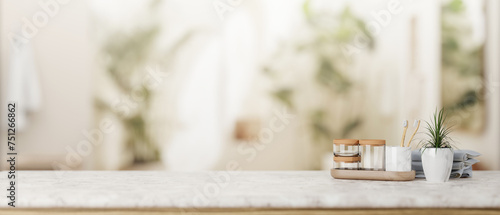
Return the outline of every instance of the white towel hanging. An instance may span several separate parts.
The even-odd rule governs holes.
[[[17,49],[11,52],[10,64],[7,76],[8,80],[6,92],[7,92],[7,102],[13,102],[17,103],[16,108],[17,115],[16,116],[16,122],[17,131],[23,131],[28,123],[28,119],[27,115],[40,109],[41,105],[41,90],[35,63],[33,51],[30,42],[17,46]]]

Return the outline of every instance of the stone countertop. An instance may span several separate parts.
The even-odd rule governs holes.
[[[18,171],[16,207],[29,208],[197,208],[500,208],[500,171],[475,171],[472,178],[453,179],[445,183],[431,183],[421,179],[408,182],[349,180],[333,179],[328,171],[285,171],[191,172],[145,171],[69,171],[65,172],[43,171]],[[6,188],[9,182],[6,177],[1,177],[0,183],[5,188],[3,192],[7,194]],[[7,207],[8,198],[2,197],[0,207]]]

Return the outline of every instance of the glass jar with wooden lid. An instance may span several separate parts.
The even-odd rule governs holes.
[[[385,152],[386,140],[381,140],[372,139],[370,140],[359,140],[360,147],[359,152],[360,152],[361,160],[359,167],[360,170],[366,170],[385,171]]]
[[[334,156],[334,169],[343,170],[358,170],[359,168],[359,163],[361,159],[359,156],[349,156],[351,157],[343,156]]]
[[[333,152],[335,156],[358,156],[359,154],[359,140],[355,139],[334,139],[333,142]]]

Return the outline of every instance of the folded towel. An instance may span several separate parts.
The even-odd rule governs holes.
[[[471,158],[465,161],[457,161],[453,162],[452,170],[457,170],[469,167],[478,162],[479,162],[479,160]],[[412,170],[419,171],[423,171],[422,161],[412,161]]]
[[[461,178],[472,177],[472,174],[473,170],[471,165],[470,167],[468,167],[465,169],[464,170],[461,176]]]
[[[465,167],[472,166],[474,164],[479,162],[479,160],[472,158],[467,159],[465,162],[464,160]]]
[[[471,158],[477,157],[481,155],[480,153],[470,150],[454,150],[454,161],[465,161]]]
[[[481,154],[477,152],[470,150],[453,150],[454,154],[453,162],[454,161],[465,161],[471,158],[474,158],[480,156]],[[418,149],[412,151],[412,161],[421,161],[421,154],[420,149]]]
[[[472,165],[479,162],[479,160],[473,158],[482,155],[474,151],[468,150],[454,150],[454,156],[452,170],[450,178],[461,178],[472,177]],[[421,158],[421,154],[420,150],[412,150],[412,170],[416,170],[416,178],[425,178]]]
[[[422,171],[416,171],[416,176],[414,177],[419,178],[425,178],[424,172]]]
[[[469,166],[469,167],[462,169],[454,171],[451,172],[450,178],[461,178],[472,177],[472,166]]]
[[[455,170],[451,172],[450,177],[451,178],[465,178],[472,177],[472,166],[470,166],[459,170]],[[416,171],[416,178],[425,178],[425,175],[423,171]]]

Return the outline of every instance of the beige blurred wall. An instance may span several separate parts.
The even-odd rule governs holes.
[[[458,147],[461,148],[474,150],[483,154],[479,159],[481,161],[478,165],[484,168],[492,170],[500,170],[500,83],[500,24],[500,2],[498,1],[490,0],[485,3],[487,3],[486,13],[487,13],[488,28],[486,33],[487,37],[485,48],[485,95],[486,109],[485,130],[479,134],[465,134],[459,133],[455,135],[455,139],[459,142]]]
[[[66,147],[74,147],[77,143],[85,138],[82,134],[82,129],[90,129],[92,125],[92,99],[91,95],[93,66],[94,61],[89,40],[89,23],[86,1],[70,1],[66,4],[60,4],[67,1],[60,1],[58,11],[55,6],[50,6],[54,16],[49,16],[49,21],[45,26],[38,28],[37,34],[30,40],[34,51],[36,67],[38,71],[41,86],[42,104],[40,110],[30,116],[26,130],[18,134],[19,168],[27,164],[36,168],[50,168],[51,163],[56,160],[61,161],[67,154]],[[22,18],[31,20],[36,13],[45,12],[38,3],[51,1],[15,0],[1,0],[1,76],[2,98],[5,98],[6,92],[5,88],[8,76],[12,48],[7,35],[11,32],[16,32],[22,25]],[[2,110],[6,105],[4,99],[2,99]]]
[[[351,136],[355,138],[375,138],[386,139],[389,146],[397,146],[401,138],[402,130],[402,120],[407,119],[411,122],[409,131],[413,131],[412,125],[414,119],[429,120],[435,109],[441,107],[440,26],[440,1],[426,0],[417,2],[406,2],[401,13],[393,16],[391,23],[383,29],[377,37],[377,48],[373,53],[370,58],[363,61],[362,79],[366,82],[367,93],[371,93],[365,102],[365,121],[359,132]],[[244,170],[308,169],[315,167],[314,162],[320,156],[315,149],[322,144],[327,144],[331,146],[331,142],[326,143],[312,143],[305,136],[307,127],[298,124],[297,118],[282,132],[276,133],[272,142],[265,145],[264,150],[255,150],[255,145],[240,142],[227,145],[223,158],[216,168],[223,169],[232,160],[236,160]],[[488,1],[488,41],[486,52],[485,80],[489,93],[486,100],[487,118],[484,131],[478,134],[473,134],[456,131],[452,135],[457,142],[456,146],[461,149],[475,150],[483,155],[479,159],[481,168],[491,170],[500,170],[500,135],[498,131],[500,127],[500,100],[498,72],[500,68],[498,58],[500,57],[499,30],[500,25],[498,12],[500,5],[498,1]],[[371,11],[383,10],[386,1],[381,0],[363,4],[352,5],[351,9],[359,14],[365,15],[368,21],[374,19],[369,15]],[[417,19],[416,26],[417,31],[416,68],[412,69],[409,61],[411,48],[409,44],[410,32],[409,24],[413,17]],[[261,116],[263,129],[272,116],[257,113],[256,107],[252,106],[242,115]],[[416,136],[416,140],[425,138],[425,123],[423,123],[419,132]],[[277,20],[272,14],[264,19],[266,24]],[[263,93],[254,97],[254,103],[267,95]],[[331,159],[325,158],[325,169],[332,165]],[[342,1],[327,5],[333,8],[342,5]],[[263,110],[272,110],[271,106],[265,106]],[[282,27],[289,22],[285,21],[281,23]],[[417,140],[412,147],[417,148]]]
[[[70,1],[65,5],[61,5],[57,14],[49,20],[48,26],[42,27],[32,40],[41,81],[43,102],[42,108],[32,116],[31,123],[25,132],[19,134],[21,161],[46,167],[54,160],[63,160],[67,154],[66,147],[75,148],[76,144],[85,139],[82,130],[94,128],[92,106],[93,75],[97,69],[93,46],[90,40],[91,36],[87,1]],[[374,78],[373,91],[385,80],[379,75],[390,76],[401,84],[392,88],[401,93],[390,93],[396,99],[391,101],[391,111],[385,115],[381,115],[377,105],[370,109],[372,115],[379,114],[369,120],[358,138],[387,138],[389,145],[395,145],[400,138],[401,126],[401,119],[427,119],[440,102],[439,83],[440,75],[438,34],[432,34],[422,31],[423,37],[419,51],[421,58],[419,62],[424,84],[417,90],[422,92],[422,100],[411,106],[414,96],[400,89],[405,89],[407,78],[401,73],[408,72],[408,67],[395,64],[409,64],[403,60],[408,53],[399,53],[400,46],[395,46],[395,42],[404,47],[406,42],[397,40],[399,29],[409,30],[405,26],[412,14],[421,15],[421,29],[433,29],[437,33],[439,25],[435,23],[436,11],[430,11],[428,7],[435,7],[437,2],[429,0],[418,4],[394,18],[393,23],[380,34],[380,46],[385,45],[366,72],[368,78]],[[274,169],[307,169],[315,166],[312,162],[317,154],[313,151],[317,145],[303,143],[309,140],[300,132],[302,128],[294,120],[283,132],[277,133],[274,141],[266,146],[265,150],[258,151],[257,157],[250,162],[246,161],[249,155],[237,152],[239,147],[246,149],[254,146],[227,141],[216,169],[224,169],[227,161],[233,159],[238,160],[244,169],[251,170]],[[459,148],[475,150],[482,153],[481,165],[489,169],[500,169],[500,135],[497,131],[500,127],[500,101],[498,85],[493,88],[487,104],[489,119],[484,133],[473,135],[456,133],[460,143]],[[42,10],[37,1],[23,0],[1,0],[1,77],[2,97],[5,98],[5,88],[10,58],[10,45],[6,35],[20,26],[23,17],[31,19],[34,14]],[[491,39],[487,48],[487,61],[486,72],[487,80],[498,84],[500,47],[498,39]],[[489,20],[492,20],[488,38],[500,38],[500,17],[496,11],[500,10],[500,3],[496,1],[489,1]],[[264,128],[273,116],[255,110],[245,114],[261,116]],[[112,147],[102,152],[104,158],[110,160],[110,156],[123,156]],[[379,1],[372,4],[379,8],[386,1]],[[120,132],[113,134],[111,138],[119,138]],[[365,6],[367,11],[373,10],[370,6]],[[227,129],[227,136],[231,135],[231,129]],[[381,123],[385,124],[385,128],[379,128]],[[2,109],[6,106],[2,98]],[[265,23],[270,20],[260,20]],[[270,106],[263,107],[272,110]],[[238,11],[244,11],[241,7]]]

